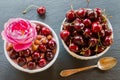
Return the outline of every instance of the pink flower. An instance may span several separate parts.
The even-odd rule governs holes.
[[[27,20],[20,18],[13,18],[7,21],[9,22],[5,23],[4,28],[4,29],[1,34],[2,34],[2,36],[3,40],[8,41],[6,42],[12,43],[14,49],[17,51],[23,50],[29,48],[31,46],[32,42],[36,37],[37,33],[36,32],[35,25],[31,23]]]

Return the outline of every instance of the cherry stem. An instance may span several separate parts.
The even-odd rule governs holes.
[[[98,41],[99,41],[101,46],[103,46],[100,39],[100,35],[98,31]]]
[[[98,50],[98,46],[97,44],[95,51],[96,53]]]
[[[33,7],[38,8],[38,6],[32,5],[28,6],[25,10],[24,9],[22,13],[25,14]]]
[[[107,15],[105,8],[103,11],[103,15],[104,14],[106,18],[112,18],[112,16]]]
[[[72,3],[71,6],[70,6],[73,11],[74,9]]]
[[[89,6],[90,0],[86,0],[87,2],[87,9]]]

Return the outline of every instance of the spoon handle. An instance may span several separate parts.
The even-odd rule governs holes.
[[[71,69],[61,71],[60,74],[62,77],[66,77],[79,72],[90,69],[97,67],[99,66],[95,65],[92,65],[94,66],[82,67],[84,68]]]

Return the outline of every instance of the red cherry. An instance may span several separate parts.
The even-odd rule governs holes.
[[[99,44],[97,51],[99,53],[100,53],[105,50],[105,47],[104,46],[100,46]]]
[[[110,46],[111,45],[113,41],[111,37],[110,36],[106,36],[103,42],[103,45],[106,46]]]
[[[91,37],[92,35],[91,29],[87,28],[85,29],[83,35],[84,33],[85,37]]]
[[[87,15],[89,19],[91,19],[92,20],[97,18],[97,13],[93,10],[89,10]]]
[[[78,46],[73,43],[69,45],[69,47],[70,51],[74,52],[78,52]]]
[[[80,8],[80,9],[76,11],[76,17],[81,18],[85,17],[86,13],[86,10],[84,8]]]
[[[67,40],[68,36],[69,38],[70,32],[67,30],[63,30],[60,32],[60,36],[64,41]]]
[[[43,27],[41,31],[41,35],[42,34],[46,36],[50,34],[51,34],[51,32],[48,28],[44,27]]]
[[[45,56],[46,56],[46,60],[49,61],[51,61],[54,57],[54,56],[52,52],[47,52]]]
[[[78,45],[84,45],[84,41],[82,36],[78,35],[80,36],[75,36],[73,40],[74,43]]]
[[[39,50],[42,52],[46,52],[47,50],[46,45],[42,44],[39,45]]]
[[[51,49],[55,49],[56,48],[56,44],[54,40],[50,40],[48,43],[48,47]]]
[[[40,59],[40,54],[38,52],[34,52],[32,55],[32,59],[36,60]]]
[[[74,10],[69,10],[66,14],[66,19],[69,21],[73,21],[75,18],[75,14]]]
[[[91,21],[90,19],[84,19],[83,21],[84,25],[90,27],[92,22]]]
[[[26,49],[26,50],[21,51],[21,55],[25,57],[27,57],[31,55],[31,50],[30,49]]]
[[[100,25],[98,22],[94,22],[92,25],[92,31],[96,33],[101,31],[102,29],[101,23]]]
[[[92,50],[89,49],[85,50],[83,55],[86,56],[90,56],[91,55],[91,51]]]
[[[111,36],[112,34],[112,30],[110,29],[105,29],[105,35],[107,36]]]
[[[44,59],[40,59],[38,62],[38,66],[43,67],[47,64],[46,60]]]
[[[83,30],[83,29],[85,25],[83,23],[75,22],[74,24],[74,28],[78,31]]]
[[[27,65],[28,69],[32,70],[36,68],[36,63],[31,61],[30,62],[29,61]]]
[[[13,59],[17,59],[19,56],[19,52],[17,52],[14,50],[13,49],[10,53],[10,58]]]
[[[92,38],[89,39],[89,45],[92,47],[96,46],[98,42],[98,40],[97,39],[92,37]]]
[[[102,14],[102,10],[99,8],[95,8],[94,11],[96,11],[97,15],[97,16],[101,16]]]
[[[26,63],[27,62],[25,58],[19,57],[18,56],[17,61],[18,65],[20,66],[24,66]]]
[[[46,11],[46,8],[43,6],[39,6],[41,7],[37,8],[37,13],[40,15],[45,15]]]

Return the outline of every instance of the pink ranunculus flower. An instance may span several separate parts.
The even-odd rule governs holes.
[[[36,38],[37,34],[36,32],[35,25],[30,22],[28,21],[30,20],[26,20],[21,18],[12,18],[11,20],[10,18],[6,24],[5,22],[4,29],[1,34],[2,34],[3,41],[4,40],[7,42],[12,43],[13,47],[16,51],[19,51],[24,50],[30,47],[32,43],[32,41]]]

